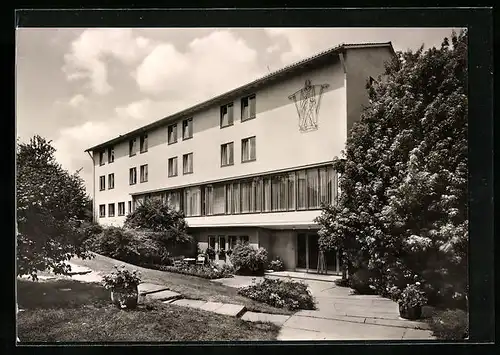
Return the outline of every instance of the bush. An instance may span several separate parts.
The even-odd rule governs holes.
[[[235,247],[231,255],[230,260],[235,269],[238,274],[247,275],[263,275],[267,264],[267,251],[263,248],[257,249],[247,243],[238,243]]]
[[[347,279],[341,278],[343,279],[337,279],[334,281],[335,285],[339,286],[340,287],[350,287],[350,281]]]
[[[462,340],[468,338],[468,312],[458,309],[450,309],[448,310],[440,310],[435,312],[429,320],[429,324],[434,336],[442,340]]]
[[[213,279],[228,278],[233,277],[234,272],[233,268],[226,264],[220,266],[212,262],[210,265],[189,265],[184,263],[179,266],[153,265],[148,266],[150,267],[159,270],[163,271],[195,276],[207,279]]]
[[[274,271],[283,271],[285,268],[284,264],[280,257],[277,257],[269,263],[269,268],[273,270]]]
[[[350,287],[360,294],[375,294],[374,290],[371,286],[370,279],[370,272],[366,269],[362,268],[353,273],[350,277]]]
[[[288,280],[272,279],[266,278],[262,281],[263,282],[239,289],[238,293],[244,296],[260,302],[262,302],[278,308],[286,308],[290,310],[305,309],[311,310],[315,309],[314,300],[305,283]]]

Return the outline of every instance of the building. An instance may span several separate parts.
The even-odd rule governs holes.
[[[340,156],[351,127],[360,116],[362,106],[368,103],[366,84],[384,72],[384,64],[394,56],[392,43],[344,44],[279,70],[231,91],[86,150],[94,161],[94,217],[101,224],[122,225],[127,213],[146,198],[159,198],[184,211],[191,234],[198,240],[200,248],[229,249],[240,239],[267,249],[271,257],[280,256],[288,269],[315,271],[318,263],[317,226],[313,221],[320,213],[320,202],[336,203],[339,195],[338,175],[332,168],[333,157]],[[339,259],[333,252],[326,255],[327,267],[331,272],[339,272]]]

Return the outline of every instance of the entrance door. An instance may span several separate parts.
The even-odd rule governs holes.
[[[318,270],[317,269],[319,252],[319,248],[318,241],[319,238],[317,234],[309,234],[308,237],[308,248],[309,262],[308,269]]]
[[[297,268],[302,268],[306,269],[307,267],[307,235],[305,234],[298,234],[297,237]]]

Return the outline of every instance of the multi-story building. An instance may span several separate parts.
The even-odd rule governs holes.
[[[101,224],[121,225],[137,204],[148,198],[159,198],[185,213],[190,232],[199,243],[200,248],[229,249],[240,239],[267,249],[271,257],[280,256],[289,270],[316,270],[318,262],[318,227],[313,220],[320,214],[321,202],[336,203],[339,195],[338,175],[332,166],[333,157],[340,156],[353,123],[359,119],[363,106],[368,103],[366,85],[384,72],[384,64],[394,56],[393,46],[389,43],[344,44],[289,66],[209,100],[88,149],[94,161],[94,218]],[[332,251],[326,256],[327,268],[333,272],[339,272],[338,256]]]

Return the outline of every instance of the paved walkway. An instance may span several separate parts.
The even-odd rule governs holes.
[[[330,275],[316,275],[316,280],[309,274],[284,272],[269,274],[265,277],[278,278],[293,278],[300,277],[299,281],[305,282],[309,288],[316,301],[316,310],[301,310],[292,315],[281,315],[251,312],[247,311],[244,306],[231,304],[183,299],[181,295],[168,289],[162,285],[143,283],[139,285],[140,303],[146,298],[155,299],[174,305],[195,308],[236,317],[249,321],[272,322],[281,327],[277,340],[393,340],[400,339],[429,340],[434,339],[426,324],[422,322],[400,319],[397,303],[379,296],[363,295],[350,295],[350,289],[336,286],[332,281],[325,281],[325,278],[338,278]],[[99,272],[83,267],[71,264],[73,273],[72,279],[87,282],[102,282],[102,277]],[[263,281],[263,277],[236,276],[232,278],[211,280],[235,288],[243,287]]]

